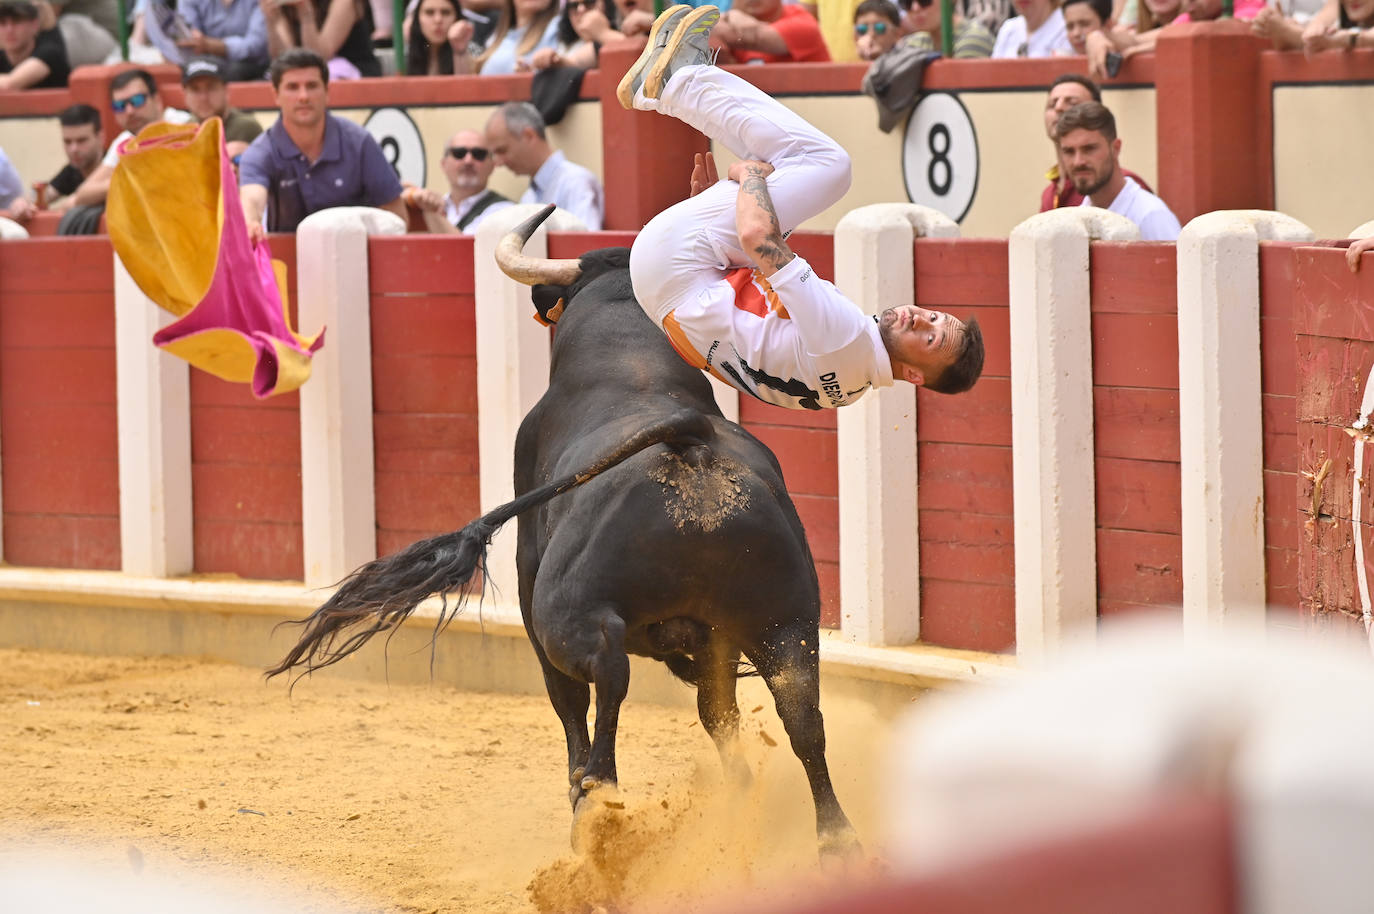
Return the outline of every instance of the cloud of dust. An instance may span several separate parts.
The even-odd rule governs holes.
[[[530,899],[542,914],[628,909],[685,912],[718,909],[727,900],[738,903],[739,897],[766,893],[770,905],[814,899],[816,893],[842,885],[847,888],[881,868],[872,859],[861,864],[863,872],[823,873],[818,861],[814,808],[804,770],[792,750],[765,690],[759,685],[764,700],[742,695],[741,750],[754,776],[746,787],[726,782],[717,753],[707,751],[695,758],[691,781],[645,792],[632,784],[593,793],[582,804],[575,827],[579,852],[540,868],[529,882]],[[874,819],[877,757],[886,748],[886,728],[871,708],[858,703],[826,702],[827,762],[840,800],[863,841]]]

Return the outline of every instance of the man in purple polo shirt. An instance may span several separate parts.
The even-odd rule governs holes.
[[[240,196],[251,241],[261,240],[266,230],[291,233],[307,215],[331,207],[368,205],[386,209],[406,219],[400,182],[375,140],[360,125],[328,114],[328,71],[324,60],[311,51],[299,48],[286,51],[271,64],[270,73],[280,113],[279,120],[253,142],[240,158]]]

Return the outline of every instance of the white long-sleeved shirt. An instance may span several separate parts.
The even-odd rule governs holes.
[[[864,313],[827,281],[817,276],[805,259],[798,256],[767,279],[747,268],[736,270],[695,301],[679,307],[663,321],[666,333],[684,358],[744,392],[773,405],[797,409],[834,408],[852,403],[870,388],[892,385],[891,360],[882,342],[876,319]]]
[[[602,230],[604,206],[602,185],[591,171],[566,159],[562,151],[558,150],[551,155],[535,173],[528,188],[520,199],[521,203],[553,204],[577,217],[592,231]]]

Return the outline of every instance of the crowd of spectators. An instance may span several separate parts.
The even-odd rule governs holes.
[[[106,144],[98,111],[80,104],[59,116],[67,161],[36,202],[17,181],[0,148],[0,215],[26,220],[38,202],[63,213],[63,232],[95,231],[123,140],[156,121],[183,123],[221,117],[227,148],[246,188],[261,187],[244,198],[251,226],[285,231],[323,203],[306,199],[278,200],[273,176],[301,160],[314,167],[346,148],[358,167],[339,199],[417,212],[432,229],[463,230],[505,202],[485,186],[498,164],[531,180],[524,198],[557,202],[592,228],[600,228],[603,205],[599,181],[548,143],[545,122],[558,120],[546,106],[513,101],[499,109],[483,131],[461,131],[444,150],[440,164],[452,190],[449,195],[394,187],[373,166],[384,160],[364,131],[327,113],[329,82],[382,75],[391,55],[389,0],[137,0],[130,5],[132,37],[140,60],[171,60],[182,67],[186,111],[164,107],[154,78],[146,69],[125,69],[110,82],[110,106],[121,133]],[[602,45],[648,33],[656,10],[650,0],[409,0],[402,22],[404,73],[427,76],[585,70],[595,67]],[[946,44],[939,0],[718,0],[723,12],[711,38],[721,64],[859,60],[889,71],[934,58]],[[948,39],[953,58],[1086,56],[1089,74],[1098,80],[1114,77],[1125,58],[1151,50],[1162,27],[1224,15],[1220,0],[955,0]],[[0,91],[65,86],[72,68],[119,58],[115,0],[0,0]],[[1374,0],[1231,0],[1231,13],[1280,49],[1315,53],[1374,45]],[[1069,108],[1102,102],[1095,80],[1067,75],[1049,87],[1044,126],[1057,151],[1040,209],[1080,204],[1088,197],[1064,156],[1058,125]],[[270,78],[282,116],[265,134],[257,118],[228,107],[228,82]],[[1119,166],[1114,123],[1105,107],[1085,129],[1097,132],[1112,164],[1110,188],[1154,196],[1143,178]],[[314,60],[325,62],[317,80],[283,80],[283,74],[317,70]]]

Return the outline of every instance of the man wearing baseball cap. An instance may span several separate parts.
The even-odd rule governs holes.
[[[183,68],[182,81],[187,108],[201,124],[212,117],[219,117],[223,123],[224,138],[231,156],[238,154],[262,132],[263,128],[252,115],[228,106],[228,90],[226,80],[226,64],[215,57],[196,57],[188,61]]]
[[[0,90],[18,90],[30,88],[63,88],[67,86],[70,67],[66,46],[61,33],[57,28],[42,30],[37,6],[28,0],[0,0]]]

